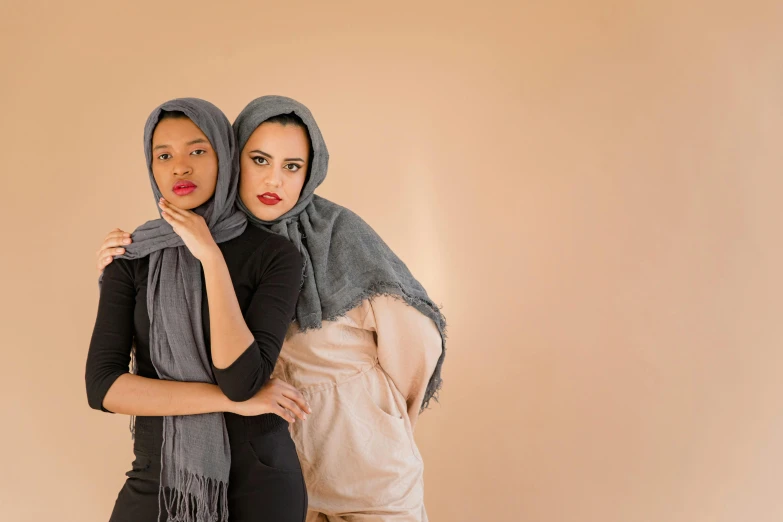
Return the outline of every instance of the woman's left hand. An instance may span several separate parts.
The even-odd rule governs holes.
[[[159,201],[163,219],[172,226],[173,230],[181,237],[193,256],[203,262],[208,256],[212,255],[219,250],[203,217],[191,211],[181,209],[177,207],[163,198]]]

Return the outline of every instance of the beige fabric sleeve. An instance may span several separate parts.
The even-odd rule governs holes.
[[[435,323],[417,310],[400,299],[386,296],[375,296],[370,301],[371,312],[366,315],[364,327],[376,332],[379,362],[382,368],[405,398],[411,426],[415,426],[423,400],[427,385],[442,351],[442,339]]]

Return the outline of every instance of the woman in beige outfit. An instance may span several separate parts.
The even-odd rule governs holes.
[[[445,319],[404,264],[363,220],[348,210],[315,195],[314,191],[327,177],[328,151],[310,110],[292,99],[271,95],[252,101],[233,123],[241,153],[240,197],[236,201],[251,223],[288,237],[305,257],[302,291],[273,375],[300,389],[313,409],[306,421],[290,424],[309,494],[308,521],[426,521],[427,517],[423,501],[423,464],[412,434],[416,419],[440,388],[440,371],[444,357]],[[98,261],[101,269],[119,252],[123,231],[115,231],[106,239]]]

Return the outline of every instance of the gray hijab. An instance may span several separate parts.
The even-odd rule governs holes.
[[[422,410],[426,408],[432,398],[436,398],[441,385],[441,370],[445,355],[446,322],[437,305],[431,301],[425,290],[404,264],[369,225],[353,212],[314,194],[315,189],[324,181],[327,173],[329,155],[323,138],[313,116],[305,106],[292,99],[280,96],[264,96],[253,101],[239,114],[233,126],[237,137],[238,152],[242,151],[250,136],[262,122],[279,115],[294,113],[303,120],[309,133],[312,150],[309,178],[302,190],[297,205],[274,221],[261,221],[237,198],[237,205],[254,225],[268,229],[287,238],[295,244],[305,259],[303,287],[296,307],[296,319],[302,331],[321,327],[323,321],[332,321],[342,316],[365,300],[377,295],[389,295],[403,300],[431,319],[439,329],[444,345],[435,370],[430,378],[423,401]]]
[[[211,383],[215,382],[203,335],[201,265],[170,226],[162,218],[147,222],[132,233],[133,241],[119,258],[134,259],[149,256],[147,304],[150,322],[149,338],[151,359],[159,377],[164,380]],[[170,522],[223,522],[228,520],[227,491],[231,460],[228,435],[222,413],[164,417],[159,501],[162,513],[165,508]],[[216,242],[220,243],[239,236],[247,226],[246,216],[234,206],[238,186],[238,158],[235,140],[229,121],[217,107],[203,100],[191,98],[167,101],[152,112],[145,125],[144,144],[149,176],[156,203],[162,195],[152,174],[152,136],[162,111],[181,111],[199,127],[209,140],[218,157],[218,177],[214,197],[193,211],[204,218]]]

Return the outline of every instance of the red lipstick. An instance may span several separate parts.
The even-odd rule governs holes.
[[[275,193],[268,192],[261,195],[257,196],[260,202],[266,205],[272,206],[275,205],[281,201],[281,198]]]
[[[172,190],[176,195],[180,196],[184,196],[189,194],[193,192],[197,187],[193,182],[184,180],[176,182],[172,188]]]

